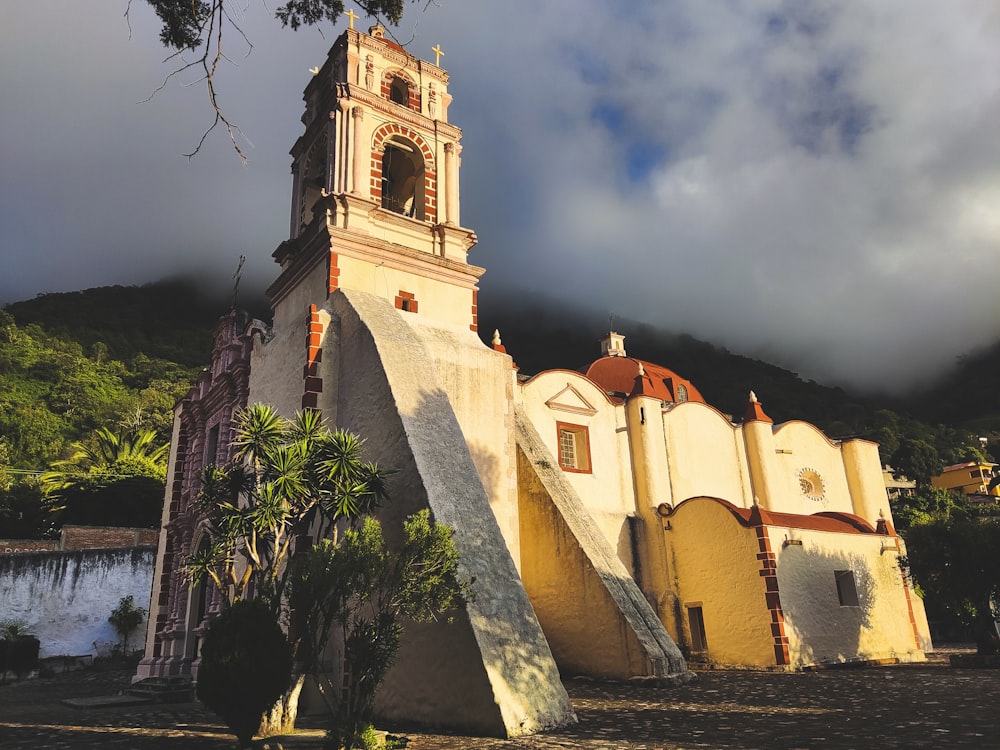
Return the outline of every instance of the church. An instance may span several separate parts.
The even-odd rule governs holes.
[[[395,470],[386,521],[429,507],[435,521],[452,526],[464,576],[475,579],[476,597],[453,621],[410,626],[398,659],[377,696],[380,716],[493,736],[519,736],[574,721],[561,674],[683,685],[693,665],[792,670],[835,664],[922,660],[930,642],[923,606],[897,564],[904,547],[893,527],[876,444],[861,440],[833,441],[804,421],[775,425],[752,392],[741,419],[733,420],[705,402],[696,385],[663,366],[628,356],[625,337],[611,330],[588,367],[521,375],[496,332],[483,341],[476,307],[481,268],[468,262],[477,235],[460,223],[461,130],[449,121],[448,73],[387,39],[381,26],[355,31],[352,20],[304,91],[303,133],[293,145],[290,236],[272,254],[281,271],[268,290],[274,317],[270,326],[232,311],[216,327],[211,365],[177,406],[146,646],[136,678],[197,675],[200,638],[221,603],[215,591],[187,583],[184,561],[202,544],[194,506],[204,465],[229,461],[232,414],[250,403],[267,402],[287,417],[307,408],[366,439],[366,458]]]

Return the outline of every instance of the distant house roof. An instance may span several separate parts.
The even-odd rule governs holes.
[[[947,466],[942,469],[942,473],[952,471],[974,468],[992,468],[998,465],[997,464],[988,462],[969,461],[963,463]]]

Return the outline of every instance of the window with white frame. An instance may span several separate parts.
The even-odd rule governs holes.
[[[558,422],[557,426],[558,440],[558,454],[560,467],[566,471],[590,473],[591,469],[589,439],[588,431],[586,426]]]

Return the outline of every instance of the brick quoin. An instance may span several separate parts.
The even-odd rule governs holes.
[[[773,640],[776,665],[786,665],[790,663],[790,659],[788,647],[788,639],[785,632],[784,621],[776,572],[776,559],[771,549],[765,525],[755,527],[760,552],[756,558],[761,561],[761,569],[758,574],[765,579],[765,600],[771,616],[771,631]]]
[[[323,327],[316,304],[311,304],[307,315],[306,360],[303,369],[303,375],[304,383],[301,404],[303,409],[318,409],[318,394],[322,392],[322,379],[318,374],[318,365],[322,358],[321,339]]]
[[[339,259],[337,254],[331,252],[329,257],[328,280],[328,296],[339,288],[339,278],[340,272],[339,265]]]
[[[901,569],[900,573],[902,578],[903,586],[908,612],[910,622],[914,637],[914,642],[918,649],[922,649],[919,631],[914,613],[909,586],[906,576]]]
[[[472,293],[471,316],[472,322],[469,328],[474,332],[478,332],[478,290],[473,290]]]

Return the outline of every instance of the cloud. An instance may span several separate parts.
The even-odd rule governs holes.
[[[752,354],[765,354],[815,380],[893,389],[928,379],[969,349],[1000,336],[1000,143],[993,132],[1000,117],[1000,14],[992,0],[845,2],[775,0],[745,4],[681,0],[619,4],[589,0],[503,3],[442,0],[424,12],[412,7],[398,35],[418,57],[440,42],[454,100],[449,117],[464,129],[462,220],[481,237],[470,261],[487,267],[483,295],[523,288],[640,319]],[[0,82],[13,105],[0,111],[0,249],[11,272],[0,278],[0,300],[103,283],[140,282],[193,266],[227,279],[239,255],[247,254],[249,279],[263,287],[274,274],[269,252],[288,234],[289,148],[300,131],[301,90],[336,34],[283,31],[258,5],[246,5],[244,21],[255,47],[249,58],[236,51],[223,83],[223,101],[255,145],[244,170],[217,133],[194,161],[179,155],[195,143],[209,116],[202,90],[170,85],[149,104],[137,105],[165,74],[153,16],[137,3],[131,41],[117,11],[52,0],[44,6],[14,5],[0,34]],[[39,38],[22,31],[43,26],[54,31]]]

